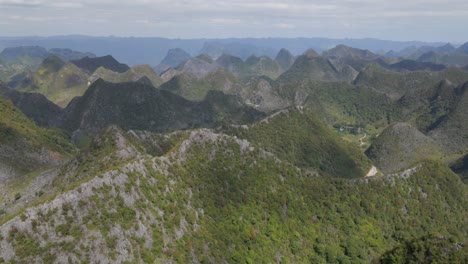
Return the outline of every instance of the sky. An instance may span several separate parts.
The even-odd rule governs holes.
[[[468,42],[468,0],[287,0],[283,1],[265,0],[240,0],[220,1],[198,0],[133,0],[129,1],[119,0],[0,0],[0,36],[37,36],[72,35],[156,37],[181,38],[273,37],[377,38],[391,40],[449,41],[455,43]]]

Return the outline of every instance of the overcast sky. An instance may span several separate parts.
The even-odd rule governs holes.
[[[75,34],[109,36],[154,36],[174,38],[215,38],[238,37],[320,37],[343,38],[363,38],[368,37],[395,40],[412,40],[464,42],[468,41],[468,0],[299,0],[280,1],[268,0],[240,0],[220,1],[198,0],[15,0],[0,0],[0,36],[11,36],[38,35],[42,36]]]

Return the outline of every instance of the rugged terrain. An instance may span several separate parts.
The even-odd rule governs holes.
[[[128,66],[109,56],[99,57],[66,49],[48,50],[38,47],[7,49],[2,53],[7,65],[22,65],[12,72],[0,71],[6,84],[0,83],[0,263],[395,263],[466,263],[467,223],[467,92],[468,70],[451,63],[417,59],[429,51],[451,55],[464,52],[464,48],[451,46],[411,48],[385,55],[340,44],[321,53],[309,48],[297,57],[284,48],[278,52],[249,45],[208,42],[196,56],[179,48],[172,48],[154,71],[149,65]]]

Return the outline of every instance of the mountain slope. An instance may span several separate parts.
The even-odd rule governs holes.
[[[175,76],[169,81],[161,85],[161,90],[166,90],[181,96],[189,100],[202,101],[209,91],[222,91],[225,93],[233,94],[233,92],[236,88],[237,84],[236,78],[226,71],[221,69],[208,73],[200,79],[189,71],[186,73],[184,72]]]
[[[127,71],[131,68],[128,65],[120,63],[110,55],[105,56],[93,58],[87,57],[77,60],[70,61],[78,67],[86,71],[90,74],[94,73],[99,67],[102,67],[112,71],[122,73]]]
[[[362,70],[365,66],[374,61],[375,61],[381,57],[367,50],[363,50],[350,47],[343,45],[339,45],[322,53],[323,57],[328,59],[336,68],[341,69],[344,67],[349,66],[358,72]]]
[[[14,89],[24,92],[31,92],[40,93],[44,95],[53,102],[63,107],[64,107],[70,102],[73,97],[82,95],[87,88],[89,75],[84,71],[72,63],[65,63],[60,58],[53,56],[45,59],[40,66],[37,71],[23,73],[16,76],[9,82],[9,86]]]
[[[88,52],[81,52],[68,49],[53,48],[48,51],[51,55],[54,55],[60,58],[65,61],[78,60],[87,57],[91,58],[95,58],[96,56],[95,54]]]
[[[332,81],[353,80],[357,72],[348,66],[343,67],[342,69],[338,69],[333,65],[331,61],[325,58],[319,56],[313,55],[311,55],[309,51],[308,55],[302,55],[298,57],[288,71],[287,71],[278,78],[286,82],[290,80],[309,80],[328,81]]]
[[[0,53],[0,57],[1,57],[7,60],[17,60],[15,61],[21,60],[25,58],[37,59],[41,61],[49,56],[47,50],[41,47],[37,46],[21,46],[19,47],[10,47],[6,48]]]
[[[244,105],[235,97],[213,92],[204,100],[200,102],[192,102],[172,93],[140,83],[123,83],[115,84],[106,82],[98,79],[86,92],[81,98],[77,98],[67,107],[64,127],[71,131],[78,130],[91,133],[95,133],[111,124],[118,125],[126,129],[134,129],[154,131],[170,131],[205,125],[211,126],[218,122],[248,122],[263,116],[263,114]]]
[[[161,78],[157,74],[149,65],[135,65],[125,72],[121,73],[112,71],[107,69],[103,67],[99,67],[88,79],[89,83],[92,83],[98,79],[102,79],[109,82],[119,83],[124,82],[134,82],[139,80],[144,77],[147,77],[150,81],[150,82],[154,87],[158,87],[162,82]]]
[[[468,181],[468,154],[465,154],[465,155],[457,160],[452,164],[451,165],[451,169],[460,176],[465,183],[467,183]]]
[[[258,123],[249,126],[235,127],[229,127],[223,130],[225,133],[234,135],[239,138],[248,140],[253,145],[271,152],[281,159],[289,162],[301,168],[308,168],[331,176],[347,178],[361,177],[365,175],[370,168],[369,162],[358,148],[340,139],[309,110],[300,108],[289,108],[289,109],[278,112]]]
[[[381,259],[380,263],[386,264],[387,263],[462,263],[468,259],[468,254],[466,249],[466,245],[459,243],[453,243],[448,237],[432,235],[428,235],[421,238],[409,241],[384,254]]]
[[[372,87],[378,91],[385,93],[388,96],[396,100],[402,97],[406,92],[417,92],[426,90],[434,86],[444,79],[449,80],[454,83],[464,83],[468,78],[468,73],[457,68],[449,68],[445,70],[436,72],[425,71],[405,72],[396,72],[387,70],[376,64],[371,64],[358,74],[354,82],[354,84]]]
[[[438,64],[442,64],[448,66],[462,67],[463,66],[468,65],[468,54],[461,52],[456,50],[456,51],[448,53],[447,52],[443,52],[431,51],[424,53],[415,59],[422,62],[429,62]]]
[[[6,98],[12,101],[15,106],[25,115],[32,120],[39,126],[44,127],[54,127],[57,121],[56,118],[62,114],[62,109],[47,99],[44,95],[36,93],[27,93],[19,92],[15,90],[9,88],[0,82],[0,93]]]
[[[283,48],[283,49],[280,50],[276,56],[275,59],[280,66],[283,72],[286,71],[294,64],[295,58],[290,52],[289,50]]]
[[[252,146],[249,142],[207,130],[196,130],[180,137],[179,142],[165,154],[151,154],[138,147],[142,138],[149,138],[143,133],[118,133],[119,143],[112,148],[122,153],[130,153],[136,158],[97,173],[85,182],[47,202],[34,206],[0,226],[0,255],[6,261],[25,261],[63,262],[69,260],[83,262],[174,262],[178,263],[197,262],[274,262],[278,260],[296,262],[337,263],[341,262],[366,263],[379,259],[380,255],[407,240],[422,236],[428,232],[438,232],[462,243],[466,238],[463,196],[466,190],[458,177],[442,166],[432,163],[424,163],[403,173],[386,177],[353,181],[314,176],[276,158],[270,153]]]
[[[170,68],[174,68],[178,67],[178,66],[191,58],[190,54],[185,51],[184,50],[179,48],[174,48],[176,49],[169,49],[165,57],[156,68],[155,68],[158,73],[161,73],[165,71]]]
[[[424,71],[422,70],[440,71],[446,69],[445,65],[436,64],[429,62],[423,62],[411,60],[403,60],[396,63],[391,64],[387,66],[386,67],[390,69],[402,71]]]
[[[197,58],[193,58],[188,60],[177,68],[180,72],[190,75],[199,79],[205,78],[208,75],[221,69],[222,68],[217,65],[211,60]]]
[[[272,79],[276,79],[283,71],[277,61],[270,58],[271,57],[264,56],[258,57],[254,56],[250,56],[250,57],[246,59],[245,64],[247,64],[248,68],[246,76],[266,76]]]
[[[11,102],[7,100],[0,94],[0,181],[2,184],[17,177],[38,169],[45,166],[56,165],[74,151],[73,146],[67,140],[62,132],[58,131],[44,129],[37,126],[17,109]]]
[[[465,153],[468,149],[468,122],[465,120],[468,115],[468,82],[454,89],[448,90],[448,95],[452,97],[453,102],[447,114],[438,119],[437,122],[432,125],[429,135],[440,145],[447,151],[454,153]],[[438,98],[442,97],[444,95],[440,95]]]
[[[405,123],[395,123],[385,129],[374,141],[370,147],[366,150],[366,154],[383,173],[393,173],[425,159],[431,158],[436,159],[442,156],[442,152],[441,150],[432,139],[426,136],[410,125]]]

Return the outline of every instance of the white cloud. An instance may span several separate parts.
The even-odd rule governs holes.
[[[4,5],[7,6],[11,6],[26,7],[37,6],[42,4],[42,1],[38,0],[0,0],[0,6]]]
[[[208,20],[213,24],[233,25],[242,23],[242,21],[241,19],[229,18],[212,18]]]
[[[283,23],[279,23],[281,24],[276,24],[275,26],[282,29],[290,29],[295,28],[295,25],[291,24]]]
[[[16,34],[28,35],[32,33],[39,34],[36,29],[27,30],[34,25],[28,23],[35,22],[34,28],[40,27],[40,22],[48,23],[47,17],[69,17],[67,24],[47,25],[48,32],[83,34],[89,33],[105,35],[129,35],[137,32],[142,35],[158,36],[215,37],[228,35],[235,36],[271,36],[279,34],[295,34],[287,36],[378,37],[382,38],[399,39],[410,37],[426,39],[447,37],[448,32],[457,35],[453,37],[468,39],[468,32],[463,28],[468,22],[468,1],[464,0],[327,0],[240,0],[222,1],[200,0],[38,0],[0,0],[0,24],[6,24],[9,14],[24,18],[15,20],[18,29]],[[139,29],[143,25],[163,25],[156,31],[148,32]],[[427,30],[420,30],[422,26],[429,27],[448,28],[436,34]],[[100,23],[101,27],[95,28],[94,23]],[[68,29],[72,23],[74,32]],[[37,17],[39,9],[41,16]]]

